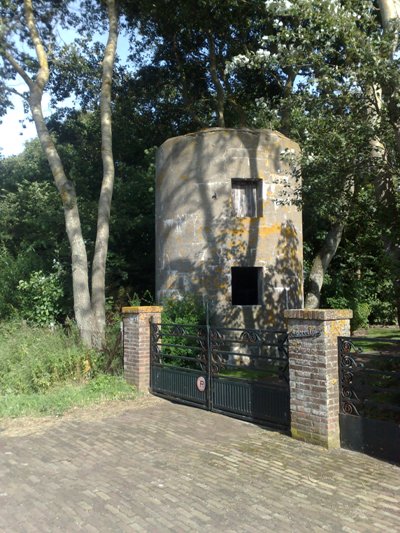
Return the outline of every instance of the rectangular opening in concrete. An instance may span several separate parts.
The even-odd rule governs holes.
[[[241,218],[248,217],[257,218],[262,216],[262,180],[255,180],[236,178],[231,179],[232,193],[232,207],[234,216]]]
[[[231,274],[232,305],[262,305],[262,267],[231,267]]]

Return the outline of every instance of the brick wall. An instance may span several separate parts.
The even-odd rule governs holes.
[[[289,310],[285,311],[289,335],[294,337],[289,342],[290,401],[291,409],[291,432],[293,437],[298,439],[332,448],[340,446],[339,411],[338,356],[337,337],[350,335],[350,319],[353,313],[348,310],[305,310]],[[318,338],[310,336],[319,332]]]
[[[140,392],[147,392],[149,388],[150,382],[150,323],[151,318],[155,323],[161,323],[161,315],[162,307],[156,306],[146,306],[138,307],[126,307],[122,308],[123,320],[123,340],[124,370],[125,378],[129,384],[135,385]]]

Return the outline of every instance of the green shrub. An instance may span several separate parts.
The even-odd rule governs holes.
[[[181,299],[173,298],[164,300],[163,305],[162,322],[165,326],[161,328],[163,332],[162,343],[162,351],[164,355],[164,362],[169,365],[190,368],[198,369],[198,362],[181,359],[181,357],[197,358],[199,352],[198,348],[193,348],[193,346],[197,346],[198,342],[196,338],[198,334],[198,328],[194,327],[187,328],[187,337],[181,336],[175,336],[167,324],[176,324],[190,326],[197,326],[206,324],[206,311],[201,299],[193,295],[186,295]]]
[[[352,308],[353,312],[353,317],[351,321],[351,330],[354,331],[361,328],[366,328],[369,324],[368,319],[371,312],[371,305],[367,302],[361,302],[355,301],[357,302],[353,302]]]
[[[0,246],[0,318],[5,320],[18,314],[18,302],[16,297],[16,293],[19,280],[29,276],[29,273],[37,267],[38,260],[32,250],[27,250],[14,257],[4,246]]]
[[[25,322],[0,322],[0,416],[16,416],[46,414],[61,414],[72,407],[83,405],[105,400],[135,398],[136,390],[127,384],[122,376],[104,374],[104,370],[110,370],[110,362],[106,354],[84,348],[81,344],[74,323],[69,324],[68,328],[57,327],[53,329],[30,326]],[[115,363],[111,370],[116,373]]]
[[[333,297],[328,297],[327,299],[327,303],[330,309],[347,309],[351,308],[351,306],[347,298],[340,296],[337,296]]]
[[[54,271],[47,275],[42,271],[32,272],[28,281],[20,280],[18,285],[20,309],[20,313],[22,317],[32,324],[42,326],[55,325],[58,316],[61,312],[61,302],[63,295],[62,284],[60,278],[61,271],[56,263]]]
[[[351,321],[351,330],[356,331],[357,329],[364,328],[368,327],[369,323],[369,317],[371,313],[372,307],[370,303],[366,301],[348,300],[344,297],[339,296],[335,297],[327,298],[327,302],[330,308],[337,309],[351,309],[353,312],[353,317]]]
[[[166,324],[169,323],[185,324],[190,325],[202,325],[206,323],[206,310],[201,299],[194,295],[186,295],[181,299],[176,298],[166,299],[163,302],[162,322]]]
[[[374,300],[371,305],[371,313],[369,318],[370,324],[392,325],[397,323],[397,310],[395,305],[391,301],[379,300]]]

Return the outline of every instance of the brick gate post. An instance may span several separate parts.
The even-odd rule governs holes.
[[[161,323],[161,317],[162,307],[155,306],[122,307],[123,325],[123,345],[124,367],[124,373],[126,381],[131,384],[136,386],[137,390],[141,392],[147,392],[149,388],[150,382],[150,323],[151,318],[155,323]]]
[[[353,311],[347,310],[319,309],[315,310],[307,309],[299,310],[293,309],[284,312],[289,334],[289,355],[290,391],[291,433],[294,438],[330,448],[340,447],[339,410],[338,355],[337,336],[350,336],[350,320]],[[310,336],[319,332],[319,336],[315,337]]]

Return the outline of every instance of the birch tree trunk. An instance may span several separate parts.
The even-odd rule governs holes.
[[[92,271],[92,303],[94,322],[95,345],[100,345],[104,342],[105,324],[105,286],[106,264],[108,248],[111,204],[115,177],[112,144],[112,129],[111,96],[112,78],[118,38],[118,20],[115,0],[107,0],[107,9],[109,24],[109,32],[103,62],[102,82],[100,100],[101,132],[102,144],[101,148],[103,167],[103,177],[98,207],[97,231]]]
[[[37,29],[33,12],[32,0],[24,0],[25,21],[34,45],[39,67],[35,80],[31,80],[14,60],[14,66],[27,83],[30,90],[29,104],[39,140],[46,156],[57,188],[60,195],[64,211],[66,230],[71,250],[71,261],[75,318],[83,341],[86,345],[91,346],[92,338],[92,328],[93,324],[89,286],[87,253],[82,233],[75,189],[73,183],[67,179],[62,162],[45,123],[42,110],[42,102],[43,92],[49,78],[49,72],[47,55]]]

